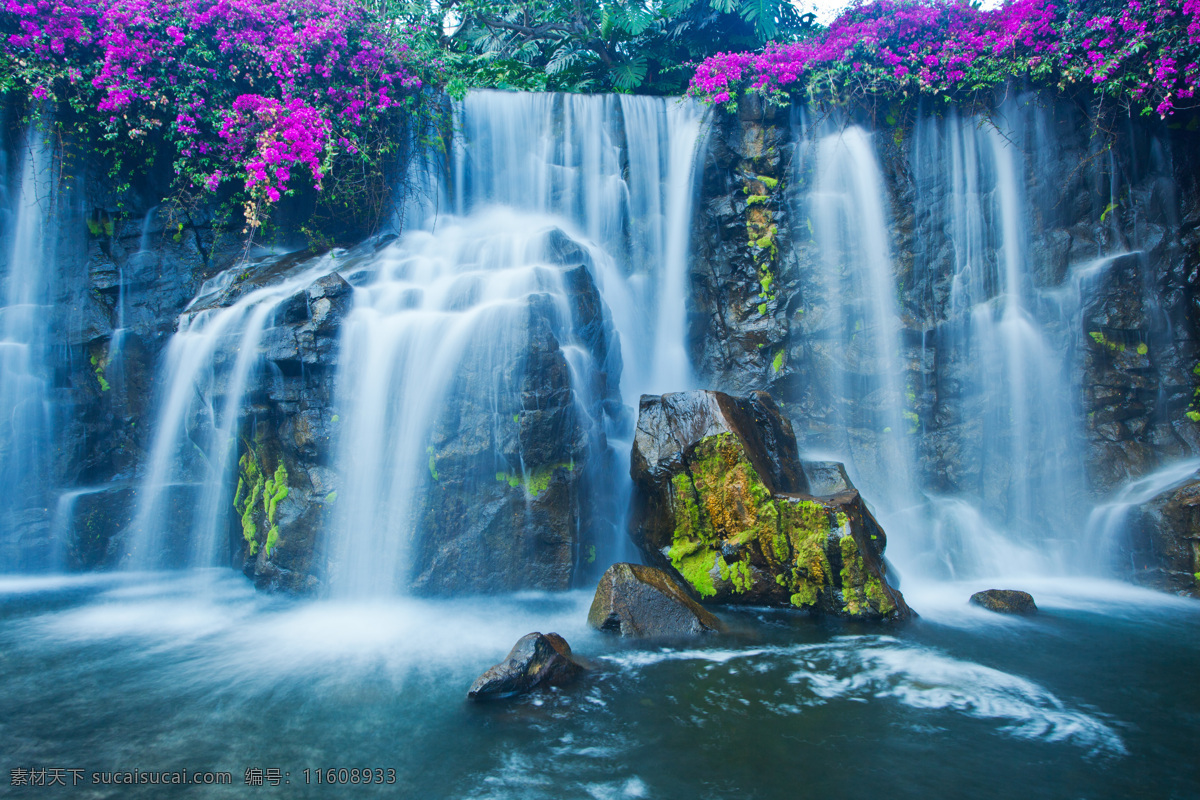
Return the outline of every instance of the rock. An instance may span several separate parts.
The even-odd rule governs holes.
[[[643,637],[692,635],[725,630],[724,624],[692,599],[662,570],[651,567],[619,562],[610,567],[600,580],[588,617],[588,624],[598,630],[616,632],[623,636]]]
[[[1127,538],[1122,544],[1118,563],[1125,566],[1128,576],[1140,584],[1167,591],[1200,597],[1200,536],[1200,472],[1183,484],[1167,490],[1131,510],[1126,524]]]
[[[770,396],[761,392],[742,398],[703,391],[642,398],[632,457],[634,493],[631,535],[647,561],[680,578],[703,602],[790,606],[844,617],[895,620],[913,616],[899,591],[888,583],[884,559],[885,534],[842,471],[822,462],[808,471],[824,486],[843,490],[827,496],[811,495],[790,424],[779,412]]]
[[[1029,593],[1016,590],[1008,590],[992,589],[975,593],[970,598],[969,603],[994,612],[1010,614],[1031,614],[1038,610],[1033,598]]]
[[[514,646],[503,661],[488,669],[474,681],[467,695],[472,699],[500,698],[529,692],[538,687],[564,684],[574,679],[586,668],[572,657],[570,645],[559,634],[534,632],[522,637]]]

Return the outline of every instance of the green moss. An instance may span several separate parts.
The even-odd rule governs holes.
[[[752,206],[758,204],[762,204],[768,202],[770,198],[766,195],[749,195],[747,198],[747,204]]]
[[[840,572],[844,609],[850,616],[858,616],[870,610],[864,589],[866,570],[856,542],[852,536],[848,535],[841,538],[839,543],[843,565]]]
[[[780,349],[776,354],[772,362],[772,368],[774,373],[778,373],[782,368],[784,361],[784,350]]]
[[[1200,411],[1193,410],[1189,410],[1186,414],[1187,418],[1194,422],[1200,422]]]
[[[553,478],[554,473],[559,469],[574,471],[574,461],[555,464],[542,468],[536,469],[523,475],[513,472],[495,472],[495,481],[500,482],[506,482],[512,489],[522,485],[527,493],[534,497],[547,490]]]
[[[332,423],[336,423],[340,422],[340,417],[338,414],[334,414],[331,419]]]
[[[263,503],[269,524],[275,526],[277,504],[288,496],[289,490],[287,483],[288,473],[281,459],[272,478],[266,480],[263,492]]]
[[[811,607],[817,604],[819,593],[818,587],[810,581],[802,580],[794,588],[797,590],[791,595],[789,599],[792,605],[798,607]]]
[[[753,588],[754,580],[749,561],[735,561],[728,565],[723,557],[722,557],[717,559],[717,565],[722,580],[732,583],[735,593],[744,594]]]
[[[778,179],[763,175],[757,175],[756,177],[769,191],[773,191],[777,188],[779,183]]]
[[[336,502],[338,496],[336,491],[332,491],[326,495],[324,499],[325,503],[332,504]]]
[[[767,311],[767,303],[760,303],[757,308],[760,315],[766,315]]]
[[[672,564],[678,572],[697,592],[702,597],[711,597],[716,595],[716,590],[712,575],[718,556],[716,552],[698,543],[678,543],[669,549],[668,554]]]
[[[108,351],[102,346],[93,346],[90,361],[101,392],[105,392],[109,391],[111,387],[109,383],[106,379],[105,373],[109,362]]]
[[[432,480],[437,481],[438,479],[438,474],[436,466],[435,449],[431,446],[427,447],[428,461],[428,469],[431,476]]]
[[[586,563],[590,565],[595,563],[596,559],[596,549],[595,545],[588,545],[588,554],[586,558]]]
[[[1124,344],[1110,340],[1101,332],[1097,331],[1089,332],[1089,337],[1097,344],[1105,347],[1114,352],[1123,352],[1126,348]]]
[[[268,532],[264,547],[264,551],[267,558],[270,558],[272,550],[277,546],[279,539],[279,530],[278,526],[272,526]]]
[[[1145,342],[1137,344],[1136,352],[1140,355],[1148,355],[1148,346]]]
[[[871,576],[867,581],[865,588],[865,592],[867,597],[880,614],[886,615],[895,609],[895,605],[883,587],[881,580],[875,576]]]

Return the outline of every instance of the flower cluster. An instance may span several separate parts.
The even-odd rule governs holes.
[[[1011,0],[990,11],[947,0],[860,0],[816,36],[794,43],[769,45],[759,53],[722,53],[702,61],[692,80],[690,93],[716,103],[730,103],[744,89],[769,95],[796,94],[810,98],[858,93],[929,94],[947,97],[991,88],[1015,78],[1031,78],[1061,85],[1083,82],[1162,116],[1189,105],[1200,83],[1200,0],[1090,0]]]
[[[189,187],[215,190],[226,180],[237,180],[256,202],[274,202],[290,188],[299,166],[309,173],[318,189],[335,154],[359,152],[362,134],[389,110],[405,104],[421,86],[424,66],[407,45],[415,30],[373,16],[358,0],[6,0],[0,12],[0,68],[9,68],[34,98],[69,99],[98,113],[110,136],[137,139],[156,133],[175,146],[177,172]]]

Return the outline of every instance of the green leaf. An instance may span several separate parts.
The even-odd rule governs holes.
[[[647,62],[643,57],[637,56],[632,59],[615,64],[612,68],[612,73],[614,85],[619,91],[629,91],[641,85],[647,74]]]
[[[743,19],[750,23],[754,24],[760,35],[765,39],[772,39],[777,34],[776,16],[779,6],[778,0],[743,0],[740,12]]]
[[[615,24],[622,30],[634,36],[642,34],[653,22],[653,15],[643,7],[632,4],[620,8],[613,16]]]

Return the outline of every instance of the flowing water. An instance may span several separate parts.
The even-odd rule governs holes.
[[[52,303],[54,287],[54,273],[50,268],[55,185],[50,148],[43,130],[35,123],[28,126],[18,151],[19,165],[0,164],[3,175],[16,175],[14,184],[4,194],[6,216],[0,220],[0,290],[0,495],[7,499],[0,513],[0,567],[6,570],[42,569],[59,565],[45,563],[47,549],[34,533],[29,540],[16,540],[12,530],[39,531],[49,522],[44,512],[44,496],[51,482],[49,461],[53,446],[51,399],[53,380],[50,364]]]
[[[0,769],[81,769],[91,797],[229,796],[243,788],[247,769],[280,770],[280,785],[253,788],[265,796],[371,795],[470,798],[915,797],[1196,797],[1198,604],[1111,581],[1062,577],[1065,562],[1118,536],[1128,509],[1193,474],[1195,463],[1173,465],[1130,486],[1084,520],[1080,407],[1067,378],[1078,359],[1079,314],[1096,279],[1127,253],[1099,254],[1053,287],[1036,285],[1022,157],[1003,132],[954,116],[920,122],[910,158],[920,205],[941,207],[954,268],[936,331],[920,331],[904,302],[877,144],[865,128],[797,124],[797,219],[808,220],[817,373],[835,416],[794,422],[808,449],[843,457],[884,524],[907,599],[923,618],[895,631],[756,609],[722,611],[734,632],[700,641],[616,642],[585,627],[590,591],[421,598],[406,595],[425,498],[438,478],[434,437],[469,385],[482,484],[529,478],[522,448],[504,445],[536,322],[561,355],[588,468],[609,478],[596,504],[611,536],[596,565],[632,557],[623,535],[632,422],[639,395],[695,387],[686,341],[687,250],[702,113],[691,104],[646,97],[591,97],[472,92],[455,110],[455,138],[444,165],[430,156],[408,183],[418,189],[398,213],[403,235],[348,267],[334,254],[301,264],[269,259],[270,282],[243,287],[243,264],[207,282],[182,316],[163,358],[153,435],[123,573],[0,578]],[[334,270],[355,287],[338,358],[339,466],[345,477],[324,551],[331,597],[302,601],[260,594],[221,563],[240,420],[263,365],[259,349],[282,301]],[[6,274],[0,412],[25,422],[0,465],[4,491],[30,475],[6,469],[49,436],[44,318],[10,311],[50,302],[34,267],[44,262],[46,155],[32,136],[20,179],[4,185]],[[529,630],[558,631],[597,668],[578,685],[500,703],[467,703],[465,687]],[[929,361],[949,354],[962,366],[956,413],[979,420],[947,434],[948,451],[971,451],[975,472],[947,483],[929,479]],[[105,772],[228,770],[234,788],[106,785]],[[1037,596],[1039,615],[1007,618],[967,606],[964,599],[998,577]],[[574,323],[569,271],[583,262],[604,304],[604,349]],[[382,770],[388,787],[318,785],[316,770]],[[62,493],[47,528],[60,532],[89,486]],[[116,330],[125,328],[126,296],[118,295]]]
[[[229,490],[237,448],[238,427],[247,388],[254,371],[261,368],[260,342],[278,304],[337,267],[334,254],[298,268],[286,269],[270,285],[249,288],[229,306],[207,304],[242,281],[245,265],[237,265],[206,282],[180,319],[178,332],[172,337],[163,359],[164,373],[153,442],[139,491],[125,565],[140,569],[168,566],[206,567],[225,562],[221,544],[233,499]]]
[[[294,602],[256,594],[245,582],[224,571],[9,579],[0,583],[0,705],[5,768],[81,768],[85,775],[138,770],[229,771],[234,788],[89,785],[72,790],[90,797],[367,796],[458,798],[776,798],[784,796],[1034,798],[1195,797],[1199,691],[1191,675],[1200,651],[1200,618],[1193,603],[1119,584],[1052,582],[1034,586],[1042,612],[1034,619],[1013,619],[971,609],[961,601],[973,584],[908,593],[924,619],[899,632],[820,623],[785,612],[745,611],[727,614],[735,633],[701,641],[624,644],[585,628],[588,593],[535,594],[429,601],[401,598],[363,602]],[[469,682],[528,630],[557,630],[597,664],[595,674],[574,687],[500,703],[474,704],[464,698]],[[317,786],[315,770],[394,769],[394,786]],[[280,786],[246,787],[247,769],[279,769]]]
[[[630,557],[620,521],[627,505],[630,422],[640,394],[692,387],[685,343],[687,244],[691,218],[692,173],[701,115],[691,103],[644,97],[599,97],[475,92],[456,109],[451,183],[422,189],[402,218],[413,227],[364,275],[351,279],[360,286],[344,336],[339,385],[341,416],[347,420],[341,448],[346,490],[338,494],[342,513],[330,539],[330,586],[337,596],[380,597],[404,591],[411,579],[412,549],[422,535],[422,500],[437,479],[435,436],[442,415],[458,416],[457,398],[467,391],[471,404],[490,408],[490,459],[473,482],[476,488],[506,474],[528,481],[532,467],[523,454],[504,447],[504,429],[525,405],[519,397],[530,315],[538,297],[550,300],[550,326],[567,359],[575,405],[589,442],[590,458],[615,486],[598,501],[601,516],[612,521],[597,548],[601,564]],[[567,287],[550,251],[564,238],[582,251],[609,315],[612,332],[601,364],[572,329]],[[596,396],[594,376],[605,372],[619,385],[624,412],[602,407],[605,396]],[[490,375],[487,380],[462,381],[463,373]]]

